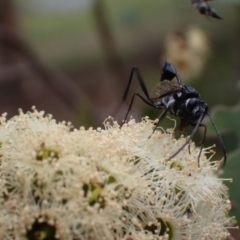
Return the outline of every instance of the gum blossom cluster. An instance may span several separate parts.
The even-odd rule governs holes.
[[[69,124],[64,122],[58,123],[49,115],[45,115],[33,108],[32,112],[24,113],[20,110],[18,115],[7,121],[5,115],[1,115],[0,124],[0,239],[10,240],[55,240],[116,240],[120,239],[131,240],[191,240],[226,239],[229,234],[227,230],[232,221],[227,215],[230,208],[226,185],[215,174],[219,164],[206,157],[206,153],[211,155],[211,148],[204,149],[200,161],[200,167],[196,166],[199,150],[193,143],[184,149],[173,159],[166,161],[171,155],[179,149],[186,140],[186,138],[174,139],[173,130],[158,129],[150,138],[154,124],[147,117],[137,124],[133,119],[121,127],[109,117],[105,122],[103,128],[91,129],[75,129]]]

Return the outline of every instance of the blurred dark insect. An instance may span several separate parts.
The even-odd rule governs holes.
[[[216,12],[214,9],[209,6],[207,2],[212,0],[191,0],[192,4],[197,7],[197,8],[199,12],[200,13],[207,16],[208,18],[208,16],[219,19],[222,19]]]
[[[200,158],[206,136],[207,128],[202,122],[203,119],[207,114],[217,134],[224,155],[223,160],[223,165],[225,165],[227,158],[227,156],[224,144],[215,124],[208,111],[208,106],[200,97],[199,93],[192,87],[188,85],[183,84],[175,68],[171,63],[165,62],[162,70],[160,82],[156,85],[151,94],[149,94],[144,81],[140,73],[139,67],[134,67],[131,72],[127,87],[125,92],[123,96],[123,100],[126,101],[130,86],[133,78],[133,74],[135,73],[140,86],[144,94],[144,96],[138,93],[134,93],[131,99],[128,110],[125,117],[123,124],[126,122],[128,115],[131,110],[135,97],[137,96],[144,102],[148,105],[156,109],[163,110],[159,117],[157,122],[153,131],[154,132],[162,119],[169,113],[180,118],[180,122],[179,129],[181,131],[185,129],[189,125],[194,127],[190,135],[184,144],[172,156],[167,159],[167,161],[171,159],[177,155],[188,144],[195,134],[199,127],[203,127],[204,131],[203,136],[201,142],[201,146],[200,151],[198,157],[198,167],[200,164]],[[175,79],[178,81],[171,81]]]

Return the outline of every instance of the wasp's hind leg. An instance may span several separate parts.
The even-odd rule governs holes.
[[[200,147],[200,151],[198,157],[198,167],[200,167],[200,159],[203,147],[204,147],[204,145],[206,137],[207,129],[206,125],[202,124],[199,124],[198,127],[203,127],[204,129],[203,135],[201,140],[200,142],[201,146]],[[191,124],[191,126],[196,127],[196,124]],[[190,147],[190,144],[189,145]]]

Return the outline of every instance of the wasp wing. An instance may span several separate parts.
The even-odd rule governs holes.
[[[152,102],[157,102],[161,100],[162,98],[170,95],[181,90],[181,86],[176,82],[175,81],[163,80],[158,83],[153,90],[150,95],[150,98],[154,101]]]

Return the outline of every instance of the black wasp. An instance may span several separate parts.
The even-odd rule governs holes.
[[[200,13],[207,16],[208,18],[208,16],[219,19],[222,19],[216,12],[214,9],[209,6],[207,2],[212,0],[191,0],[192,4],[197,7],[197,8],[199,12]]]
[[[124,94],[123,99],[125,102],[127,97],[134,73],[135,73],[139,84],[144,94],[144,96],[138,93],[134,93],[131,100],[130,104],[123,123],[126,122],[128,115],[131,110],[135,97],[137,96],[144,102],[148,105],[156,109],[163,110],[158,119],[158,122],[154,130],[154,132],[156,128],[159,123],[166,115],[168,113],[179,117],[180,121],[179,130],[182,130],[188,126],[193,126],[194,128],[187,140],[180,149],[171,156],[168,160],[169,160],[176,156],[189,142],[193,137],[199,127],[203,127],[204,129],[199,156],[198,157],[198,167],[199,165],[199,161],[206,135],[207,130],[206,126],[202,122],[203,118],[207,115],[210,119],[216,132],[223,151],[224,158],[223,159],[223,166],[226,164],[227,156],[224,144],[215,124],[208,111],[208,106],[200,97],[199,93],[192,87],[188,85],[183,84],[174,66],[166,61],[162,69],[161,78],[159,83],[155,87],[151,94],[149,94],[144,81],[137,66],[133,67],[130,76],[126,90]],[[172,81],[175,77],[177,81]]]

